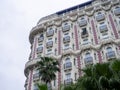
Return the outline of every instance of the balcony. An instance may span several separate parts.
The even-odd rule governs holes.
[[[93,64],[93,60],[92,56],[90,56],[85,58],[84,57],[84,61],[85,65]]]
[[[115,52],[114,51],[110,51],[106,53],[106,56],[108,60],[116,57],[115,54]]]
[[[68,62],[64,64],[64,70],[68,70],[72,69],[72,63],[70,62]]]
[[[73,79],[71,78],[64,80],[64,84],[66,85],[69,85],[73,83]]]
[[[46,32],[47,37],[55,35],[54,34],[54,30],[50,30]]]
[[[37,49],[37,53],[42,53],[43,51],[43,47],[38,47]]]
[[[70,36],[67,36],[63,38],[63,42],[66,43],[66,42],[70,42]]]
[[[50,41],[46,43],[47,48],[54,46],[53,45],[53,41]]]
[[[62,54],[63,55],[69,54],[74,52],[73,51],[71,47],[65,47],[64,49],[63,47]]]
[[[69,31],[70,29],[70,25],[64,25],[62,29],[63,29],[63,32]]]
[[[107,31],[108,31],[107,25],[101,25],[99,28],[101,33]]]
[[[96,15],[96,20],[99,21],[106,19],[105,18],[104,14],[98,14],[100,15]]]
[[[44,37],[39,37],[38,40],[38,42],[42,42],[44,39]]]
[[[39,80],[39,76],[40,78],[39,73],[35,73],[34,75],[33,73],[33,80],[35,81]]]
[[[116,16],[119,15],[120,15],[120,6],[118,9],[117,7],[114,11],[114,12]]]
[[[79,23],[80,27],[87,25],[87,21],[85,20],[80,20]]]

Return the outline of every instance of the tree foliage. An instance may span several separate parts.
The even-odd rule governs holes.
[[[114,59],[110,62],[102,63],[98,63],[94,65],[90,65],[86,67],[83,69],[82,70],[84,74],[83,76],[79,78],[75,84],[74,84],[75,86],[73,90],[120,90],[120,60]]]

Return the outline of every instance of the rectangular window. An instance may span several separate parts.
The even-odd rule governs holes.
[[[38,88],[37,84],[34,84],[33,90],[38,90]]]
[[[69,34],[70,33],[65,33],[64,36],[68,36]]]
[[[52,49],[51,48],[47,50],[47,54],[51,54],[52,53]]]
[[[48,38],[48,41],[52,41],[52,38]]]
[[[82,28],[82,35],[88,34],[87,33],[87,29],[86,28]]]
[[[42,47],[44,45],[40,44],[39,43],[39,47]]]
[[[71,73],[69,73],[65,75],[66,80],[67,79],[71,79]]]
[[[64,47],[64,49],[69,49],[69,44],[65,44]]]

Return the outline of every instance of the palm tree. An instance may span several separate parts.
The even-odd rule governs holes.
[[[94,71],[93,65],[90,65],[85,68],[83,69],[82,70],[84,74],[84,76],[80,77],[78,80],[76,85],[78,86],[76,86],[78,90],[99,90],[98,87],[99,89],[98,85],[98,81],[96,77],[96,73]]]
[[[47,87],[47,85],[45,84],[40,84],[38,83],[37,85],[39,90],[48,90]]]
[[[74,90],[119,90],[120,88],[120,60],[118,60],[114,59],[113,61],[105,63],[100,63],[93,65],[91,65],[83,69],[82,70],[84,74],[83,76],[79,78],[76,84],[77,89]]]
[[[45,85],[50,85],[51,90],[52,88],[51,81],[56,79],[56,74],[55,73],[59,71],[60,71],[58,66],[59,64],[59,62],[50,57],[40,57],[41,60],[38,62],[38,67],[39,73],[41,80],[45,82],[47,84]]]
[[[87,66],[86,68],[82,69],[82,70],[84,74],[84,76],[83,76],[79,79],[77,83],[78,83],[77,87],[82,88],[81,90],[85,90],[83,89],[88,90],[104,90],[104,88],[109,88],[109,81],[108,81],[110,78],[112,74],[112,73],[109,68],[109,63],[105,63],[99,64],[98,62],[98,64]]]
[[[114,61],[110,63],[110,67],[109,65],[111,72],[112,70],[113,75],[111,79],[110,80],[110,84],[111,88],[115,88],[113,89],[118,90],[120,89],[120,60],[116,59],[114,59]]]

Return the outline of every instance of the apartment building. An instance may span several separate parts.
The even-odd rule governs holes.
[[[59,90],[60,85],[63,84],[67,85],[65,84],[75,83],[78,78],[83,75],[82,74],[81,69],[85,67],[86,65],[98,63],[107,62],[111,60],[111,58],[120,58],[120,0],[91,0],[89,1],[66,9],[47,16],[40,19],[35,27],[32,28],[29,35],[29,41],[31,45],[31,51],[29,59],[26,63],[24,72],[26,77],[25,86],[25,90],[38,90],[36,84],[37,82],[41,82],[39,76],[38,70],[36,70],[36,63],[40,60],[40,56],[45,56],[52,57],[57,60],[59,61],[60,65],[59,64],[60,72],[56,73],[56,80],[52,81],[52,84],[53,90]]]

